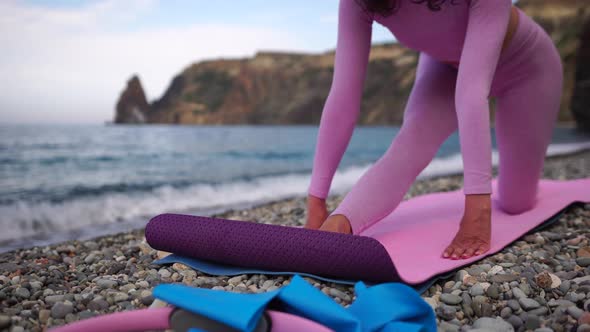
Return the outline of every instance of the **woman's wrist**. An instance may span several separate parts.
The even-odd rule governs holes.
[[[482,194],[471,194],[465,195],[465,209],[481,211],[491,211],[491,194],[487,193]]]
[[[312,193],[308,193],[308,199],[312,200],[325,201],[326,199],[326,198],[318,196],[316,196],[316,195]]]

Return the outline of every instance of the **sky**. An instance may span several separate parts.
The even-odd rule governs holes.
[[[0,88],[0,123],[102,123],[113,120],[116,102],[128,79],[135,74],[139,75],[149,102],[159,98],[168,86],[172,77],[193,63],[208,59],[252,56],[258,51],[322,52],[333,49],[336,44],[338,0],[311,0],[285,1],[252,0],[242,1],[164,0],[0,0]],[[373,24],[373,43],[394,41],[393,36],[379,24]]]

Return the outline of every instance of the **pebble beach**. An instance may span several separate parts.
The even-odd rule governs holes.
[[[289,283],[290,276],[251,275],[229,276],[209,276],[180,264],[165,267],[153,264],[160,254],[146,244],[142,229],[83,241],[70,241],[49,246],[28,248],[0,254],[0,331],[44,331],[49,328],[102,314],[160,305],[152,296],[152,288],[161,283],[182,283],[191,286],[246,293],[255,293],[271,291]],[[435,283],[421,295],[433,308],[436,314],[439,331],[567,331],[590,332],[590,203],[569,208],[555,224],[538,232],[526,235],[500,252],[456,272],[453,276]],[[304,225],[306,204],[304,196],[265,204],[248,209],[228,211],[215,217],[293,226]],[[550,179],[576,179],[590,176],[590,150],[563,156],[551,157],[546,160],[543,177]],[[458,190],[462,185],[462,176],[456,175],[416,181],[405,198],[432,192]],[[316,287],[342,305],[348,306],[355,298],[354,287],[305,278]],[[335,209],[342,196],[331,196],[328,200],[329,210]]]

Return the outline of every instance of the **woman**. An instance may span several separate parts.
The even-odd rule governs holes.
[[[389,214],[396,208],[415,179],[434,157],[439,147],[451,133],[458,129],[464,169],[464,211],[457,234],[441,255],[446,258],[459,259],[480,255],[489,250],[491,233],[491,144],[488,96],[496,97],[495,131],[499,155],[498,204],[506,213],[517,214],[533,208],[546,151],[559,108],[563,79],[561,59],[552,41],[542,28],[508,0],[339,0],[338,35],[332,86],[322,114],[308,198],[308,213],[307,228],[357,234]],[[387,27],[402,45],[420,51],[415,81],[405,109],[402,127],[386,152],[359,180],[336,209],[328,217],[325,202],[333,176],[351,137],[359,111],[370,46],[373,20]]]

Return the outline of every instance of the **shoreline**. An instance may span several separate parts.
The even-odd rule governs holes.
[[[290,276],[243,275],[234,277],[206,275],[186,268],[181,264],[165,267],[151,264],[158,253],[144,243],[143,230],[139,229],[81,241],[68,241],[47,246],[19,249],[0,254],[0,330],[15,331],[42,331],[46,328],[104,313],[143,308],[153,304],[151,289],[159,283],[181,282],[188,285],[247,293],[269,291],[287,283]],[[568,209],[555,225],[520,239],[500,252],[458,271],[454,277],[437,282],[421,295],[435,310],[440,331],[459,331],[470,327],[498,327],[534,330],[543,326],[555,331],[590,331],[590,313],[590,258],[586,259],[585,248],[589,248],[590,204]],[[241,209],[233,209],[212,216],[230,219],[247,220],[291,226],[305,223],[305,197],[296,196]],[[563,155],[546,157],[543,179],[572,179],[590,176],[590,149]],[[462,174],[428,177],[415,182],[403,199],[432,192],[458,190],[462,185]],[[349,305],[354,298],[354,288],[305,278],[340,304]],[[547,269],[553,283],[559,278],[559,286],[540,288]],[[342,195],[332,195],[327,200],[328,210],[334,210]],[[497,177],[497,167],[492,173]]]

